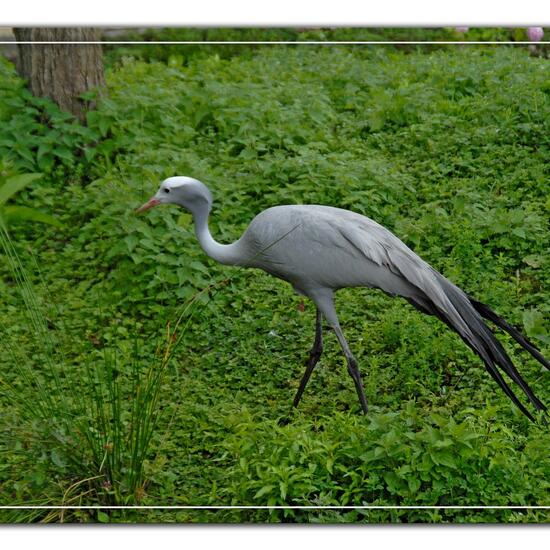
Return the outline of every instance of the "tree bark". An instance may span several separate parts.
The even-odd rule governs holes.
[[[87,107],[94,107],[79,97],[84,92],[103,87],[105,83],[102,50],[101,44],[22,44],[18,42],[33,41],[58,42],[78,41],[100,41],[100,35],[97,29],[83,28],[13,28],[18,45],[18,54],[17,69],[20,75],[27,80],[30,89],[35,96],[51,98],[62,109],[71,113],[84,122]]]

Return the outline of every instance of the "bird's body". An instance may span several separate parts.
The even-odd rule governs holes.
[[[238,249],[243,266],[259,268],[290,283],[298,293],[313,297],[327,290],[335,291],[343,288],[356,287],[378,288],[391,296],[403,297],[428,314],[434,306],[452,320],[456,328],[464,336],[472,336],[448,295],[448,290],[451,286],[459,298],[467,299],[465,294],[423,260],[386,228],[366,216],[347,210],[322,205],[289,205],[269,208],[255,217],[240,239],[233,246]]]
[[[229,245],[218,244],[212,237],[207,224],[212,198],[205,185],[191,178],[177,177],[166,180],[155,197],[140,209],[144,210],[161,202],[173,202],[190,210],[194,217],[197,238],[207,254],[221,263],[261,269],[290,283],[297,292],[311,298],[317,307],[316,338],[294,404],[298,404],[309,377],[322,352],[321,318],[325,318],[334,330],[348,362],[348,370],[354,381],[363,411],[368,411],[357,364],[342,333],[334,306],[334,291],[349,287],[368,287],[377,288],[392,296],[401,296],[422,312],[436,316],[457,332],[467,345],[481,357],[489,372],[506,393],[527,416],[532,417],[503,379],[500,369],[520,386],[537,410],[545,410],[545,406],[535,396],[483,319],[489,319],[508,333],[546,367],[550,365],[532,344],[514,328],[483,304],[474,300],[424,261],[391,232],[373,220],[352,211],[322,205],[288,205],[269,208],[254,218],[240,239]]]
[[[307,295],[309,291],[321,288],[336,290],[347,287],[367,286],[380,288],[391,294],[402,294],[413,290],[407,282],[389,271],[390,260],[388,255],[393,251],[420,259],[390,232],[369,218],[347,210],[317,205],[289,205],[269,208],[255,217],[241,238],[235,244],[244,254],[246,266],[259,268],[291,283],[297,292]]]

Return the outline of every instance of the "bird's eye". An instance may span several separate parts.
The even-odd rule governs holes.
[[[164,188],[164,192],[167,193],[171,192],[170,191],[170,189],[168,188]]]

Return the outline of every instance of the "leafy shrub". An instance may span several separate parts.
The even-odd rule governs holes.
[[[34,181],[40,178],[42,174],[34,174],[36,173],[16,175],[10,169],[9,164],[0,161],[0,222],[6,226],[15,222],[32,221],[39,222],[61,227],[61,224],[53,217],[41,211],[23,206],[11,205],[5,206],[5,203],[10,199],[18,192]]]
[[[19,171],[40,172],[62,181],[79,181],[85,177],[86,161],[89,157],[89,148],[101,137],[94,128],[81,126],[73,116],[62,111],[51,101],[47,99],[34,97],[24,86],[23,81],[15,77],[13,69],[4,59],[0,59],[0,83],[3,99],[0,109],[0,120],[2,124],[2,136],[0,140],[0,156],[8,158]]]
[[[523,466],[538,455],[540,441],[536,436],[526,442],[510,430],[494,428],[491,424],[497,410],[490,409],[482,413],[471,409],[463,412],[459,421],[438,412],[425,413],[412,401],[403,406],[402,412],[388,413],[372,412],[366,422],[339,413],[296,425],[280,426],[273,422],[257,421],[245,411],[236,411],[224,420],[226,430],[231,434],[222,445],[231,455],[236,464],[231,482],[220,497],[228,499],[234,504],[263,505],[327,505],[354,506],[375,505],[449,506],[472,505],[533,505],[545,503],[548,484],[528,484]],[[426,516],[425,512],[401,510],[398,515],[414,521]],[[283,516],[308,517],[309,511],[285,510]],[[452,509],[444,511],[447,519],[459,518],[464,512]],[[549,464],[539,456],[536,466],[540,474],[547,470]]]

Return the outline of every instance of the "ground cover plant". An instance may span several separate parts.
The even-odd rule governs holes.
[[[83,127],[48,101],[32,97],[7,61],[0,60],[1,180],[39,173],[10,197],[9,205],[29,208],[57,224],[11,223],[2,233],[0,287],[2,298],[0,504],[147,505],[305,505],[347,507],[370,505],[547,506],[550,468],[548,425],[529,423],[496,386],[479,361],[441,322],[416,312],[406,302],[364,289],[341,291],[336,299],[343,327],[360,364],[371,412],[361,417],[354,389],[333,335],[327,334],[325,352],[297,411],[290,408],[313,332],[314,306],[302,303],[288,285],[263,273],[219,266],[205,256],[195,239],[190,217],[176,208],[156,209],[141,217],[133,212],[168,175],[191,175],[207,183],[216,197],[211,222],[215,236],[224,243],[237,238],[255,214],[275,204],[318,203],[353,209],[384,224],[447,277],[521,328],[549,356],[549,229],[550,74],[547,60],[521,48],[476,46],[403,50],[384,46],[362,47],[267,46],[231,53],[174,51],[149,59],[128,49],[109,53],[108,93]],[[407,510],[111,510],[5,510],[1,521],[229,521],[386,522],[548,521],[548,510]],[[502,335],[507,350],[542,401],[550,404],[549,374]]]

